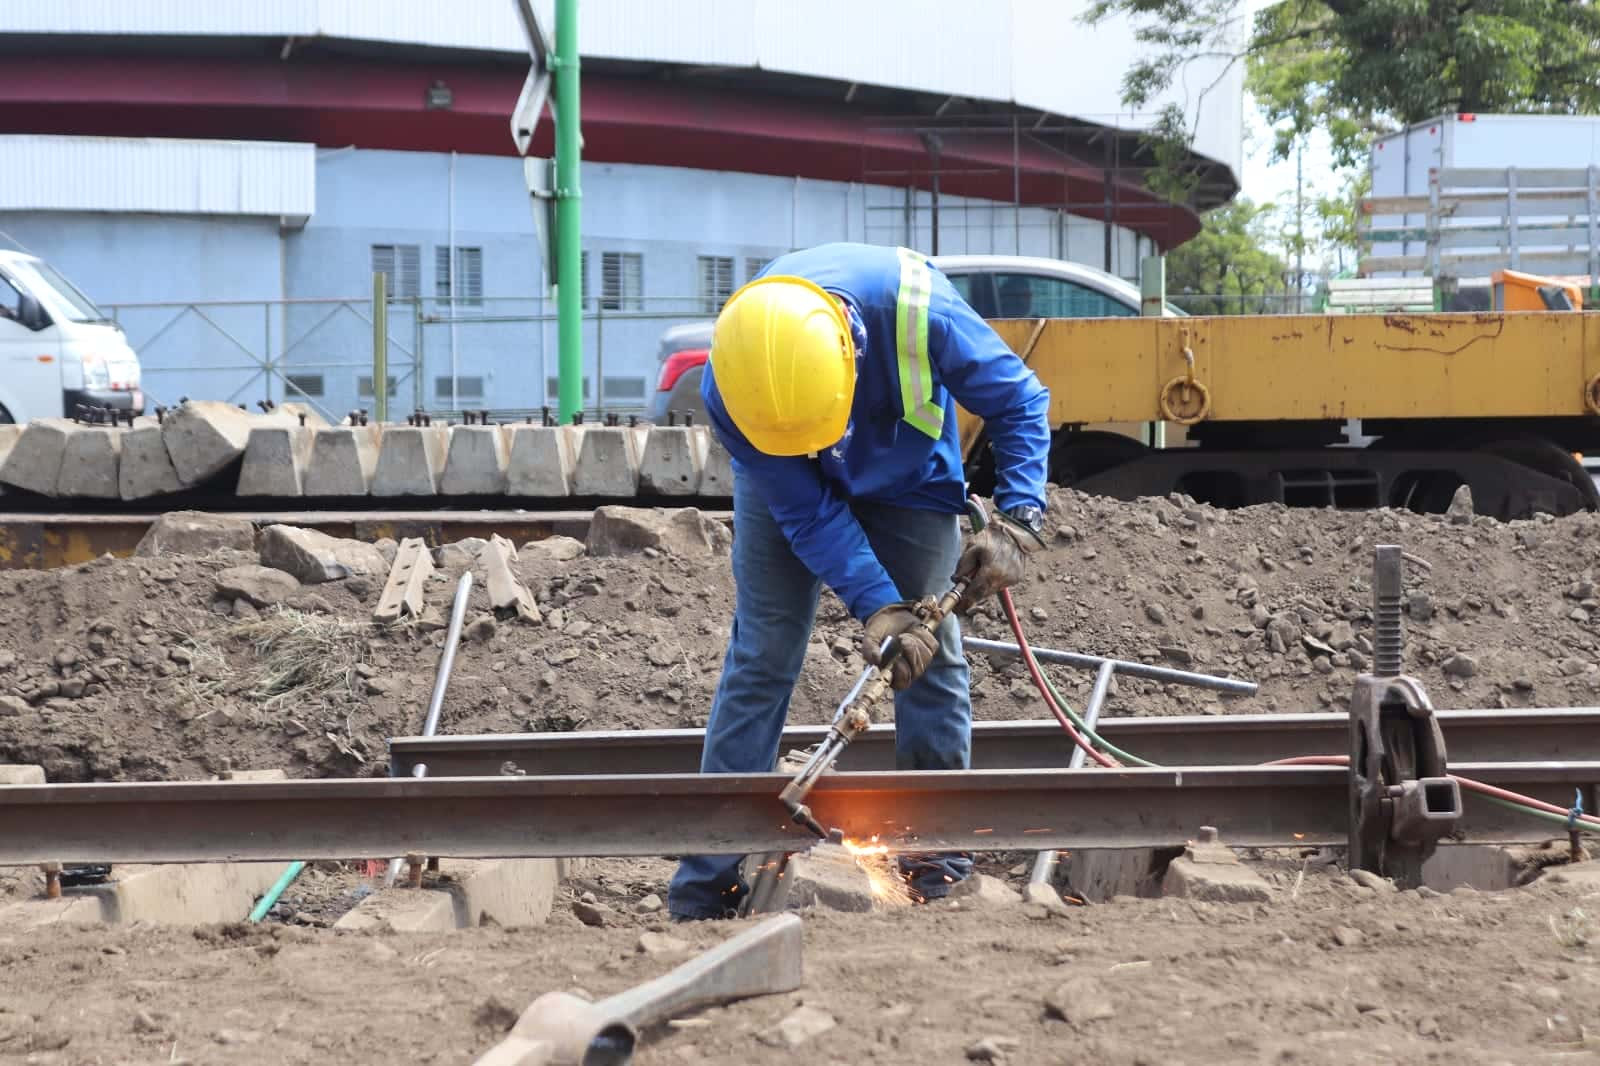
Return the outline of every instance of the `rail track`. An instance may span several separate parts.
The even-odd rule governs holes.
[[[812,838],[788,821],[776,797],[788,778],[779,774],[709,775],[680,772],[702,740],[697,731],[395,739],[391,746],[396,778],[272,782],[74,784],[0,787],[0,865],[329,859],[411,853],[459,857],[610,856],[773,852],[808,847]],[[975,770],[901,772],[873,769],[891,758],[893,729],[876,728],[852,750],[846,767],[821,779],[812,802],[818,818],[855,836],[926,850],[985,850],[1165,846],[1189,839],[1202,824],[1218,825],[1235,846],[1342,844],[1349,831],[1350,778],[1345,768],[1320,766],[1198,765],[1125,769],[1063,769],[1070,751],[1039,722],[982,724],[974,732]],[[1451,771],[1564,808],[1579,794],[1592,812],[1600,783],[1599,710],[1577,709],[1439,712],[1440,722],[1455,749],[1491,758],[1453,761]],[[1338,714],[1105,720],[1102,728],[1130,746],[1195,763],[1344,751],[1348,721]],[[1549,833],[1515,812],[1468,794],[1455,841],[1494,842],[1537,839]],[[817,729],[788,730],[785,741],[806,744]],[[428,762],[428,778],[408,776],[419,760]]]

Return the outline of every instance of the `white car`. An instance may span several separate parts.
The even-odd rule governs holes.
[[[931,262],[947,276],[962,297],[985,319],[1028,318],[1086,318],[1138,316],[1142,308],[1139,288],[1113,275],[1085,265],[1054,259],[1000,255],[931,256]],[[669,411],[679,418],[686,414],[703,423],[705,410],[700,398],[701,371],[709,352],[712,323],[707,322],[673,326],[663,333],[658,362],[658,387],[651,400],[647,418],[665,425]],[[1186,313],[1167,303],[1165,316],[1182,316]]]
[[[142,415],[145,406],[139,361],[119,326],[47,262],[26,253],[0,250],[0,381],[0,423],[21,423],[35,418],[68,416],[85,407],[108,408]]]

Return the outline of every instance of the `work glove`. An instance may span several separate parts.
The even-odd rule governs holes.
[[[924,673],[937,651],[938,643],[936,636],[924,626],[915,609],[916,601],[903,601],[889,604],[872,614],[865,622],[862,653],[867,662],[876,666],[881,664],[881,649],[887,639],[898,636],[899,652],[891,657],[889,668],[891,687],[897,691],[907,688]]]
[[[974,606],[1003,590],[1015,585],[1023,578],[1026,556],[1043,547],[1043,541],[1031,529],[1002,512],[993,515],[981,531],[967,537],[951,582],[965,579],[967,584],[955,610],[964,615]]]

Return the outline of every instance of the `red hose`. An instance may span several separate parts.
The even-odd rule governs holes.
[[[1024,633],[1009,591],[1002,589],[999,595],[1008,621],[1032,680],[1049,709],[1076,746],[1084,751],[1087,757],[1106,768],[1120,768],[1121,764],[1110,756],[1094,748],[1075,727],[1053,698],[1043,677],[1041,668],[1035,657]]]
[[[1531,797],[1459,775],[1449,774],[1463,788],[1506,801],[1564,817],[1570,816],[1570,810]],[[1323,755],[1319,756],[1303,756],[1273,761],[1265,765],[1329,765],[1348,766],[1349,756]],[[1584,814],[1577,817],[1578,822],[1600,828],[1600,817]]]

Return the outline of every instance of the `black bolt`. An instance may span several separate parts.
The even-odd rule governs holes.
[[[668,427],[674,427],[677,425],[677,413],[674,409],[667,412],[668,420]]]
[[[629,414],[629,424],[630,428],[636,428],[639,422],[637,414]]]
[[[297,415],[301,427],[305,427],[307,417],[306,413],[302,412]]]
[[[687,427],[692,426],[694,416],[692,411],[686,411],[684,414],[684,426]]]
[[[573,424],[580,426],[584,424],[584,412],[580,411],[573,412]]]

